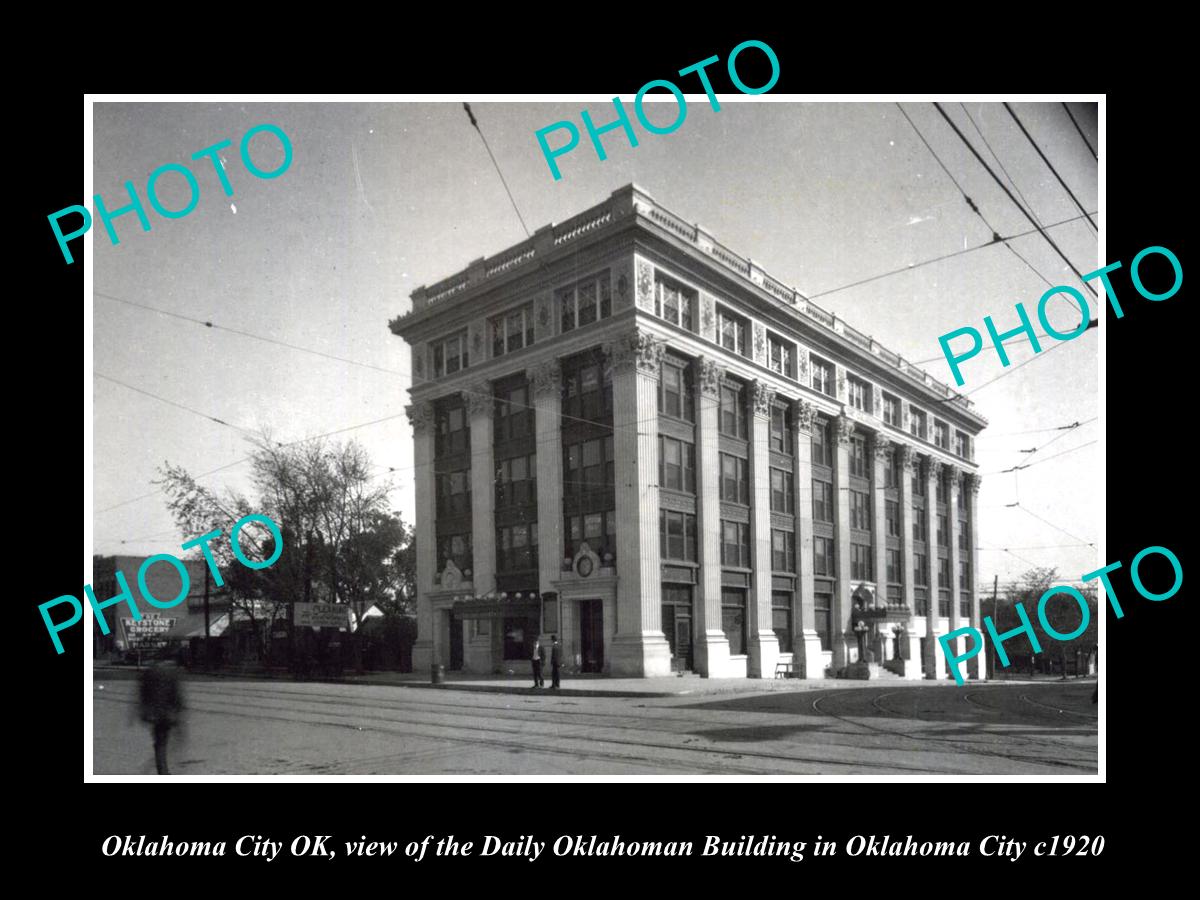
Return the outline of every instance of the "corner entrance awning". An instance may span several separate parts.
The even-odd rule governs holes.
[[[507,600],[503,601],[483,599],[457,600],[450,609],[456,617],[464,619],[475,619],[530,618],[539,618],[541,613],[541,605],[539,600]]]

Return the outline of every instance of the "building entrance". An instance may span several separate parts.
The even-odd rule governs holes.
[[[581,672],[601,672],[604,664],[603,649],[603,624],[602,601],[598,599],[584,600],[579,602]]]
[[[462,670],[463,664],[463,620],[459,619],[454,613],[448,613],[449,633],[449,660],[448,669],[454,671]]]
[[[662,609],[662,628],[670,646],[672,671],[691,671],[693,667],[692,606],[691,587],[669,587],[664,585],[662,589],[663,600]]]

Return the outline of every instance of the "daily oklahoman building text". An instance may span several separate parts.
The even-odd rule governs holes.
[[[653,677],[687,669],[711,677],[831,676],[852,663],[910,678],[946,678],[947,665],[936,636],[979,621],[976,439],[986,422],[967,400],[665,208],[632,184],[614,192],[607,201],[412,295],[413,307],[389,326],[412,346],[412,405],[407,407],[415,438],[418,628],[413,664],[482,673],[525,670],[534,636],[560,635],[567,670]],[[985,677],[978,657],[966,663],[968,677]]]

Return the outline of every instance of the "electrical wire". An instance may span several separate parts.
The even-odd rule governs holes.
[[[1079,199],[1061,176],[1037,143],[1033,138],[1010,105],[1005,101],[1003,105],[1035,150],[1073,202],[1081,212],[1086,212],[1085,207],[1080,203]],[[1087,222],[1096,230],[1096,224],[1088,217]]]
[[[1079,135],[1093,156],[1098,162],[1098,156],[1096,151],[1084,133],[1078,122],[1066,103],[1062,102],[1063,107]]]

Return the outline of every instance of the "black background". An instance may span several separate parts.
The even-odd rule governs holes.
[[[47,598],[80,592],[82,576],[67,514],[79,502],[80,388],[91,390],[90,373],[82,371],[80,333],[69,323],[81,310],[83,264],[66,266],[45,219],[47,213],[80,202],[83,93],[65,80],[25,102],[21,127],[36,138],[23,147],[16,251],[9,261],[22,275],[9,337],[9,436],[14,558],[9,559],[23,647],[6,694],[24,706],[8,736],[19,756],[8,775],[34,788],[18,819],[27,832],[10,850],[29,858],[80,858],[93,880],[113,886],[160,883],[193,867],[216,884],[293,884],[289,873],[310,885],[365,885],[364,875],[398,879],[387,886],[403,891],[456,890],[481,878],[507,891],[587,890],[589,872],[600,890],[623,890],[616,878],[633,869],[649,870],[665,887],[715,886],[714,873],[743,875],[729,887],[776,891],[837,877],[837,889],[888,890],[887,879],[917,870],[952,879],[933,890],[973,891],[984,882],[963,875],[1036,877],[1037,887],[1069,886],[1113,867],[1172,859],[1184,831],[1169,824],[1189,779],[1190,743],[1182,734],[1194,682],[1185,616],[1188,586],[1162,604],[1136,596],[1128,577],[1128,562],[1148,544],[1170,547],[1190,573],[1185,494],[1194,479],[1189,425],[1195,413],[1194,382],[1184,370],[1196,343],[1185,321],[1187,287],[1161,304],[1142,300],[1129,283],[1128,262],[1146,245],[1169,246],[1188,269],[1184,232],[1185,143],[1174,130],[1181,109],[1153,87],[1107,93],[1107,261],[1125,262],[1113,277],[1126,317],[1107,312],[1107,560],[1126,563],[1112,578],[1127,615],[1108,615],[1102,691],[1107,709],[1107,783],[794,783],[582,783],[83,784],[82,626],[64,634],[67,652],[56,657],[36,607]],[[398,91],[586,91],[631,97],[642,84],[717,53],[723,62],[709,70],[716,92],[732,91],[722,64],[732,46],[750,37],[765,40],[778,53],[782,75],[772,92],[1102,90],[1111,79],[1100,71],[1053,82],[1031,67],[1019,89],[1008,70],[989,85],[986,49],[951,45],[915,75],[907,64],[916,48],[843,42],[814,57],[825,36],[807,29],[748,26],[653,34],[632,25],[603,37],[565,28],[561,35],[472,42],[459,31],[360,45],[360,36],[321,40],[356,49],[319,56],[280,36],[251,55],[206,63],[211,80],[171,82],[172,90]],[[483,835],[619,834],[627,840],[703,840],[703,835],[776,834],[780,839],[842,841],[856,833],[971,842],[969,859],[810,858],[798,864],[776,859],[582,860],[425,859],[418,867],[404,860],[204,860],[102,858],[99,843],[111,834],[170,835],[173,840],[235,840],[242,835],[333,834],[334,840],[411,840],[450,833],[476,841]],[[1066,833],[1107,836],[1100,858],[1024,859],[1017,864],[981,859],[973,850],[982,836],[997,833],[1035,841]],[[137,91],[169,74],[156,63],[140,77],[100,89]],[[745,83],[764,84],[753,50],[738,59]],[[1170,283],[1166,265],[1156,274],[1152,260],[1144,271],[1147,283]],[[424,885],[405,876],[422,872],[451,877]],[[97,420],[95,429],[130,426]]]

